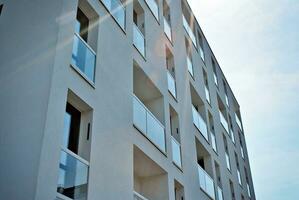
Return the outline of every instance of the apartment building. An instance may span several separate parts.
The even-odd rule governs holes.
[[[0,0],[1,9],[0,22],[0,105],[1,109],[0,124],[0,189],[1,199],[16,200],[94,200],[98,199],[113,200],[255,200],[255,197],[239,105],[186,0],[96,0],[6,1]]]

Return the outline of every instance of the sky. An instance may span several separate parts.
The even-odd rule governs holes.
[[[188,0],[191,7],[233,91],[241,107],[241,112],[255,189],[257,200],[299,200],[299,0]]]

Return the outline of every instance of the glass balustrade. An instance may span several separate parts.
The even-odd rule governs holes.
[[[213,132],[210,133],[211,137],[211,141],[212,147],[213,148],[215,152],[217,152],[216,139],[216,138]]]
[[[74,39],[71,62],[72,66],[78,68],[90,81],[94,82],[95,67],[96,61],[96,54],[88,44],[76,33],[75,32]]]
[[[218,88],[218,80],[216,75],[215,72],[213,74],[214,82]]]
[[[199,46],[199,50],[200,56],[203,61],[205,61],[204,52],[201,46]]]
[[[164,31],[170,41],[172,41],[172,39],[171,26],[170,27],[169,23],[165,17],[164,18]]]
[[[133,193],[134,199],[135,200],[149,200],[138,193],[134,191]]]
[[[229,170],[231,170],[230,163],[230,159],[228,154],[226,151],[225,156],[227,168]]]
[[[103,3],[115,19],[122,28],[124,31],[125,27],[125,9],[121,1],[119,0],[102,0]]]
[[[235,138],[234,133],[232,129],[230,129],[231,137],[233,143],[235,144]]]
[[[193,105],[192,106],[192,110],[193,122],[194,124],[205,138],[208,142],[209,139],[208,138],[207,126],[206,123],[201,116],[197,111]]]
[[[248,183],[247,184],[247,192],[249,197],[251,197],[250,187]]]
[[[229,108],[229,102],[228,97],[225,93],[225,98],[226,104]]]
[[[241,185],[242,185],[241,175],[239,170],[237,170],[238,183]]]
[[[57,192],[69,198],[74,199],[86,200],[87,198],[88,173],[89,169],[89,163],[70,151],[65,149],[61,151],[61,154],[59,168],[59,177],[58,181]]]
[[[172,155],[173,161],[178,167],[182,168],[181,155],[181,148],[179,143],[173,136],[172,139]]]
[[[196,43],[196,38],[191,27],[190,28],[189,24],[186,19],[184,15],[183,16],[183,25],[187,33],[191,39],[193,44],[194,44],[195,48],[197,46]]]
[[[145,40],[144,36],[137,26],[136,25],[135,23],[133,26],[133,43],[134,45],[143,57],[145,57]]]
[[[228,134],[229,132],[229,127],[227,122],[221,111],[219,109],[220,121],[221,123],[224,128],[227,132]]]
[[[223,194],[222,189],[218,186],[217,190],[218,196],[218,200],[223,200]]]
[[[159,10],[157,2],[154,0],[145,0],[145,1],[154,15],[157,20],[159,21]]]
[[[164,152],[166,151],[165,140],[165,136],[164,127],[146,107],[134,94],[133,99],[133,122],[136,128],[139,130],[157,146],[160,150]]]
[[[187,56],[187,66],[188,70],[192,77],[194,76],[193,69],[193,65],[191,59],[190,60],[189,56]]]
[[[176,84],[174,78],[168,70],[167,72],[168,88],[168,89],[172,95],[176,98]]]
[[[244,159],[245,158],[244,151],[242,146],[240,146],[241,154],[242,158]]]
[[[201,189],[213,199],[215,199],[214,180],[213,182],[213,180],[205,170],[199,165],[198,166],[199,182]]]
[[[241,121],[236,113],[235,112],[235,116],[236,122],[238,125],[241,131],[242,131],[242,126]]]
[[[205,93],[207,102],[210,104],[210,94],[208,89],[206,85],[205,88]]]

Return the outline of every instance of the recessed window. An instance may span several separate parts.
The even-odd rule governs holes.
[[[2,14],[3,4],[1,4],[0,7],[0,16]]]

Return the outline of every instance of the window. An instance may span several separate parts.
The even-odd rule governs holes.
[[[95,80],[96,55],[97,43],[97,38],[98,30],[97,26],[98,22],[95,11],[93,12],[92,8],[85,2],[81,4],[80,8],[78,8],[77,13],[75,25],[75,32],[74,37],[72,54],[71,61],[71,66],[86,80],[93,85]]]
[[[137,0],[134,0],[133,7],[133,44],[136,48],[139,53],[144,57],[146,56],[145,45],[145,25],[144,21],[145,21],[144,11],[141,6]]]
[[[202,36],[200,32],[198,30],[198,36],[199,48],[199,52],[202,60],[205,61],[204,49]]]
[[[78,97],[69,91],[68,98],[72,99],[72,104],[68,103],[66,104],[66,108],[64,116],[64,127],[62,135],[62,141],[60,157],[59,168],[59,173],[57,186],[57,190],[58,196],[63,196],[67,197],[71,199],[79,199],[85,200],[87,199],[89,166],[90,144],[91,144],[90,137],[92,113],[91,108],[87,106],[84,102],[79,102]]]
[[[213,72],[214,81],[217,87],[218,87],[218,81],[216,67],[215,62],[211,57],[212,62]]]

